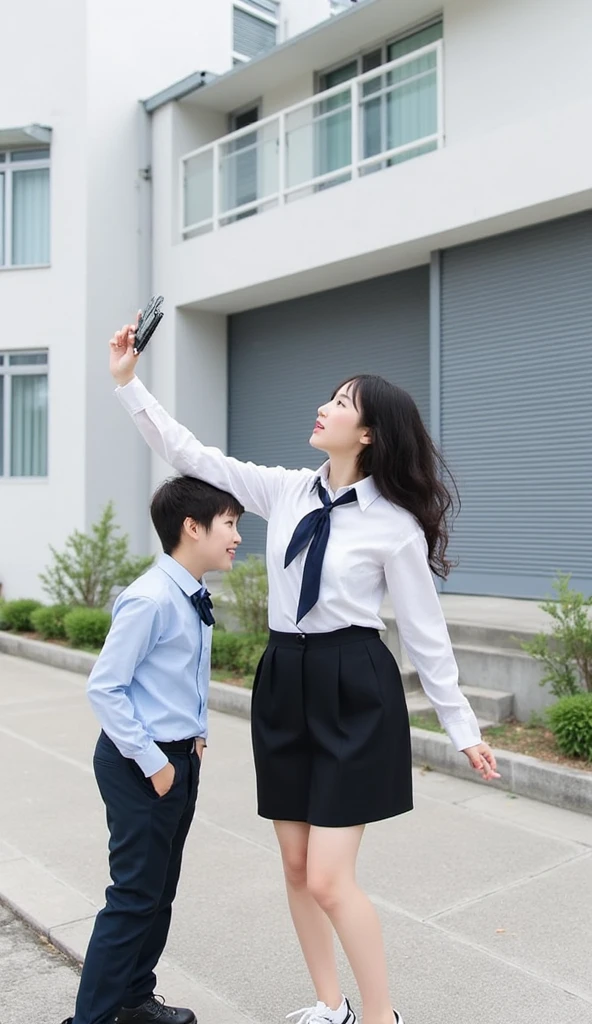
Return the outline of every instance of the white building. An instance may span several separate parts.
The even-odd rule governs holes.
[[[592,592],[592,176],[590,40],[592,7],[586,0],[530,3],[522,0],[361,0],[356,5],[318,0],[196,0],[166,8],[155,0],[109,5],[68,0],[69,19],[57,25],[51,11],[16,9],[4,29],[0,97],[0,279],[2,399],[0,577],[7,597],[35,595],[50,543],[59,546],[74,527],[87,528],[110,497],[138,552],[150,547],[147,501],[164,468],[146,452],[114,398],[106,366],[106,340],[153,291],[166,296],[166,316],[142,361],[141,374],[168,409],[207,442],[254,461],[313,464],[307,440],[319,404],[339,380],[354,372],[379,372],[411,390],[458,479],[464,506],[453,540],[459,564],[446,586],[447,591],[533,597],[546,593],[555,570],[572,571],[576,585]],[[244,521],[244,550],[263,550],[263,527]]]

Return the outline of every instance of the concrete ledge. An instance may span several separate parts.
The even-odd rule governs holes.
[[[469,767],[464,756],[454,749],[445,735],[415,728],[411,728],[414,763],[428,766],[439,771],[475,782],[564,808],[592,815],[592,772],[570,769],[531,757],[506,750],[495,750],[501,779],[495,782],[482,782],[478,774]]]
[[[50,666],[86,675],[89,674],[96,660],[96,655],[86,652],[72,649],[59,645],[24,637],[17,633],[0,631],[0,652],[43,663]]]
[[[414,763],[428,766],[438,771],[554,805],[592,815],[592,772],[570,769],[506,750],[495,750],[502,779],[494,783],[482,783],[479,777],[468,766],[464,756],[455,751],[445,735],[412,727],[411,732]],[[0,651],[86,675],[94,664],[97,656],[0,631]],[[209,705],[211,709],[246,719],[250,719],[252,690],[219,682],[211,681]]]

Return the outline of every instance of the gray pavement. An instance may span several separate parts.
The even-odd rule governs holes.
[[[77,968],[45,940],[40,939],[33,931],[4,906],[0,905],[0,1023],[8,1024],[43,1024],[47,1021],[60,1021],[64,1005],[70,1005],[75,998],[79,975]]]
[[[491,790],[471,782],[421,770],[415,772],[416,809],[410,814],[368,828],[360,861],[360,880],[376,902],[384,927],[394,1000],[408,1024],[495,1024],[592,1024],[592,972],[590,968],[590,923],[592,919],[592,818]],[[196,1006],[202,1024],[229,1024],[241,1019],[270,1024],[314,1000],[286,910],[279,857],[270,824],[257,818],[248,722],[213,712],[196,821],[189,840],[171,935],[158,986],[170,1000]],[[91,756],[98,729],[86,702],[83,677],[0,654],[0,892],[62,946],[82,955],[107,880],[105,819],[92,774]],[[15,998],[12,1019],[0,1011],[0,1024],[51,1024],[71,1012],[72,988],[65,987],[57,1018],[54,1001],[44,1017],[19,1017]],[[357,1003],[355,984],[344,966],[343,987]]]

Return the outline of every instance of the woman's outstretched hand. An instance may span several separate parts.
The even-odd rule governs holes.
[[[468,748],[463,751],[466,755],[472,767],[481,774],[483,780],[488,781],[492,779],[498,779],[502,776],[496,771],[496,760],[493,752],[487,743],[483,742],[479,744]]]
[[[136,327],[132,325],[126,325],[111,338],[109,343],[110,353],[109,366],[111,374],[118,385],[122,387],[131,381],[135,375],[135,366],[139,356],[134,354],[135,334]]]

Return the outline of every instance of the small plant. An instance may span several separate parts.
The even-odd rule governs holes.
[[[216,628],[213,633],[212,644],[212,668],[216,670],[223,670],[235,675],[253,676],[267,643],[267,636],[263,634],[233,633],[224,631],[220,631]]]
[[[7,603],[2,599],[0,599],[0,629],[5,629],[6,627],[4,612],[5,607]]]
[[[103,609],[107,603],[114,587],[128,585],[152,564],[153,558],[130,556],[128,550],[128,536],[119,536],[119,529],[116,523],[113,505],[110,501],[105,508],[98,522],[91,526],[90,534],[84,534],[76,530],[66,539],[64,551],[60,553],[50,546],[54,561],[40,577],[44,589],[55,604]]]
[[[554,734],[557,745],[563,754],[572,757],[577,757],[592,762],[592,693],[580,693],[575,695],[566,696],[562,698],[549,708],[547,714],[550,727]]]
[[[5,603],[2,612],[2,617],[5,629],[17,632],[26,632],[33,631],[33,627],[31,621],[31,614],[37,609],[41,607],[41,602],[30,599],[21,599]]]
[[[266,568],[262,560],[254,555],[249,555],[245,561],[235,566],[230,574],[224,578],[224,589],[234,597],[236,615],[241,628],[246,632],[253,634],[261,634],[266,632],[268,627],[268,589]]]
[[[52,606],[42,606],[35,610],[31,615],[31,623],[34,630],[38,633],[46,640],[67,639],[64,623],[65,616],[72,610],[69,606],[59,605]]]
[[[111,624],[111,617],[109,613],[101,609],[93,608],[78,608],[67,613],[64,619],[64,628],[68,640],[73,647],[81,649],[100,649],[103,645]]]
[[[521,644],[522,648],[546,668],[540,685],[549,684],[551,692],[558,698],[579,693],[583,690],[592,692],[592,619],[590,613],[592,598],[586,598],[580,593],[570,588],[570,575],[559,574],[552,585],[557,596],[546,600],[539,606],[555,620],[551,633],[538,633],[531,642]]]

